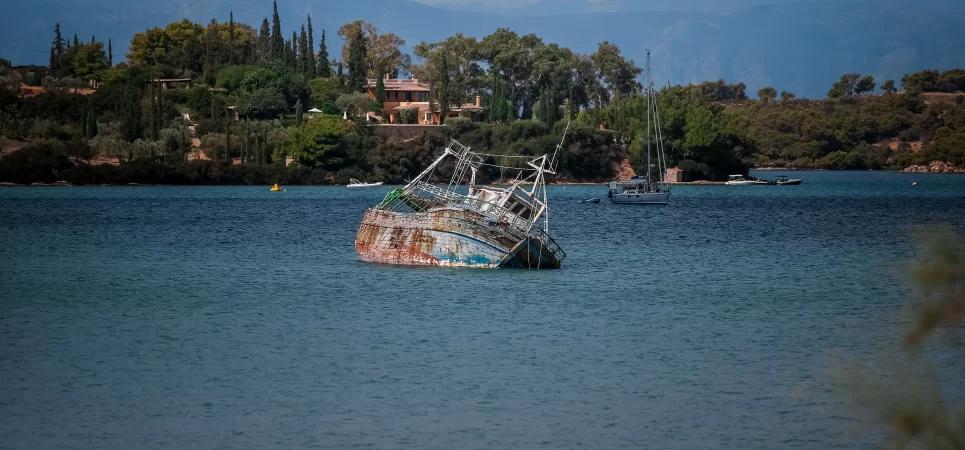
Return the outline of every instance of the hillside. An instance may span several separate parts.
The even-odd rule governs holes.
[[[470,36],[484,36],[499,27],[510,27],[521,33],[534,33],[546,40],[583,52],[591,52],[598,42],[607,40],[620,46],[630,56],[641,62],[646,48],[653,48],[657,78],[676,84],[721,79],[746,82],[750,93],[768,85],[809,97],[821,98],[841,73],[856,72],[874,75],[877,80],[900,79],[900,75],[928,68],[943,69],[965,66],[965,8],[950,0],[893,0],[879,1],[861,0],[831,3],[795,1],[746,8],[730,14],[700,14],[677,11],[561,14],[536,17],[522,15],[537,13],[540,4],[506,15],[444,9],[403,0],[371,0],[363,3],[327,1],[309,4],[301,0],[282,0],[279,5],[284,28],[302,23],[305,14],[311,12],[317,28],[326,28],[332,40],[338,25],[360,18],[375,23],[379,28],[399,34],[411,44],[442,39],[460,32]],[[11,4],[0,22],[0,43],[35,49],[31,51],[0,47],[0,57],[14,60],[14,64],[45,63],[54,21],[60,23],[69,36],[75,31],[82,39],[111,37],[115,43],[115,58],[122,58],[132,33],[184,17],[205,23],[211,16],[226,20],[230,9],[238,21],[255,25],[272,10],[267,0],[213,1],[200,4],[182,0],[160,4],[83,0],[72,3],[49,0]],[[701,6],[699,1],[683,4]]]

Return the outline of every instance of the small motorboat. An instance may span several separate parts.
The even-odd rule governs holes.
[[[757,184],[756,180],[746,178],[742,175],[730,175],[728,181],[724,184],[734,186],[746,186],[753,185]]]
[[[383,185],[383,182],[369,183],[362,182],[358,180],[354,179],[350,179],[350,184],[346,186],[349,188],[361,188],[381,186]]]
[[[580,203],[591,203],[595,204],[596,203],[600,203],[601,199],[599,198],[588,198],[580,201]]]
[[[797,185],[801,184],[803,180],[799,179],[793,179],[786,176],[776,176],[774,179],[774,184],[779,185]]]

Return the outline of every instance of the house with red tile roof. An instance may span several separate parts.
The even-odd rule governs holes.
[[[402,110],[417,110],[418,125],[440,125],[440,109],[438,103],[429,101],[430,87],[428,83],[422,82],[417,79],[395,79],[387,77],[383,81],[386,94],[381,116],[384,123],[393,124],[401,123],[399,116]],[[477,95],[475,103],[468,103],[451,107],[447,114],[447,118],[478,114],[482,112],[481,99]],[[370,99],[375,100],[378,80],[369,78],[367,88],[367,95]]]

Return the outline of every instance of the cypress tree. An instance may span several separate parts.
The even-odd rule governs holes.
[[[129,142],[133,142],[142,136],[143,132],[141,121],[141,100],[142,92],[134,83],[128,85],[125,95],[125,99],[126,113],[122,115],[121,128],[122,137]],[[133,156],[129,152],[129,159]]]
[[[298,62],[299,52],[298,54],[299,42],[298,33],[295,31],[292,32],[291,47],[291,53],[292,62],[291,67],[298,73]]]
[[[224,160],[230,160],[231,134],[229,119],[229,109],[225,108],[225,145]]]
[[[341,90],[345,91],[345,83],[344,66],[341,60],[338,64],[337,78],[339,82],[339,86]]]
[[[245,122],[244,145],[243,153],[242,158],[242,162],[245,163],[250,159],[250,120],[246,118]]]
[[[65,50],[65,42],[62,36],[60,27],[59,23],[55,23],[55,38],[52,44],[54,51],[55,56],[59,57],[61,53]]]
[[[88,139],[92,139],[96,136],[98,132],[97,121],[96,117],[92,108],[89,108],[86,116],[87,122],[85,125],[85,137]]]
[[[375,99],[378,104],[380,109],[382,108],[386,99],[386,93],[383,78],[384,76],[381,67],[380,67],[377,75],[378,77],[376,86]]]
[[[273,1],[273,14],[271,34],[271,54],[273,59],[284,59],[285,55],[284,40],[282,34],[279,15],[278,16],[277,0]]]
[[[451,103],[450,92],[450,78],[447,59],[445,54],[441,54],[440,73],[439,90],[437,93],[438,102],[440,107],[440,125],[444,125],[445,120],[448,114]]]
[[[303,108],[300,100],[299,98],[296,102],[295,107],[296,125],[301,125],[303,122]]]
[[[90,42],[90,44],[93,44],[96,40],[95,41],[95,37],[93,34]]]
[[[282,57],[278,60],[286,65],[290,65],[290,40],[285,39],[283,46]]]
[[[93,110],[91,108],[90,116],[91,120],[90,129],[90,134],[91,138],[92,138],[96,137],[99,131],[98,129],[98,125],[97,118],[94,114]]]
[[[312,65],[310,61],[310,53],[311,47],[308,47],[308,41],[305,27],[304,24],[301,28],[301,33],[299,39],[298,52],[299,50],[299,72],[303,74],[306,78],[310,78]]]
[[[55,54],[55,50],[54,46],[51,46],[50,50],[49,63],[49,68],[52,70],[56,69],[57,58]]]
[[[159,118],[157,112],[157,105],[155,97],[155,91],[157,84],[152,81],[150,91],[151,122],[151,139],[156,140],[159,138]]]
[[[351,39],[348,57],[348,70],[349,72],[347,89],[353,92],[364,92],[367,82],[367,69],[366,64],[367,46],[365,37],[361,28],[357,32]]]
[[[228,62],[231,66],[235,64],[234,45],[234,33],[233,10],[229,14],[228,40]]]
[[[500,78],[494,72],[493,81],[493,90],[490,109],[490,116],[491,122],[499,122],[505,120],[507,108],[505,99],[504,84]]]
[[[325,30],[323,28],[319,48],[319,52],[317,58],[318,60],[317,65],[316,76],[325,78],[330,77],[333,75],[325,40],[326,40]]]
[[[75,47],[79,46],[79,41],[76,33],[75,32],[73,39],[73,46]]]
[[[271,49],[271,43],[270,26],[267,18],[263,18],[263,22],[262,22],[258,37],[258,45],[259,61],[265,61],[271,59],[272,52]]]
[[[108,65],[109,67],[113,67],[113,60],[112,43],[110,38],[109,37],[108,46]]]
[[[82,138],[89,139],[88,133],[89,129],[89,125],[87,117],[87,111],[89,111],[85,109],[81,111],[81,124]]]
[[[157,108],[158,126],[159,130],[164,127],[163,100],[163,94],[160,81],[157,85]],[[158,132],[158,139],[160,139],[160,135]]]
[[[307,16],[307,35],[308,39],[307,44],[307,49],[309,53],[309,57],[307,59],[307,73],[310,78],[315,78],[317,75],[317,66],[315,60],[314,48],[313,29],[310,13]]]

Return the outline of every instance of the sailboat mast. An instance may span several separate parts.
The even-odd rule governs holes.
[[[652,73],[650,53],[648,49],[647,55],[646,70],[647,74],[646,78],[646,88],[648,100],[648,131],[650,126],[650,116],[652,115],[655,143],[657,155],[657,165],[659,180],[663,184],[665,181],[665,176],[667,168],[666,156],[664,153],[657,102],[655,86]],[[649,137],[648,135],[648,153],[649,151]]]
[[[651,183],[651,174],[652,170],[651,161],[651,135],[650,131],[651,121],[651,95],[648,84],[646,89],[647,101],[647,175],[647,182]],[[647,54],[646,68],[647,72],[647,83],[650,83],[650,52],[648,49]]]

